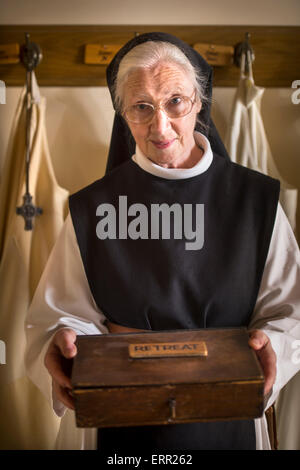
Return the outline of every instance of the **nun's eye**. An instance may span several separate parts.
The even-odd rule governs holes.
[[[170,99],[170,101],[169,99],[165,105],[165,111],[168,115],[169,117],[174,118],[184,116],[190,112],[192,108],[193,104],[193,103],[189,97],[181,96],[175,96]]]
[[[151,104],[145,103],[136,103],[136,104],[129,107],[127,109],[125,113],[126,118],[131,122],[142,123],[151,118],[153,114],[154,110],[154,108]]]
[[[175,106],[180,104],[182,100],[182,97],[178,96],[177,97],[173,97],[172,99],[168,101],[168,105],[171,105],[169,106],[173,105]]]
[[[143,111],[151,109],[151,106],[148,104],[144,103],[140,103],[135,105],[135,109],[138,111]]]

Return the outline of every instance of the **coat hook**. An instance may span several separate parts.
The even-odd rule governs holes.
[[[20,56],[22,64],[23,64],[27,71],[31,71],[35,69],[42,59],[42,54],[39,46],[36,44],[30,41],[30,37],[29,33],[25,33],[25,45],[21,46],[20,52]]]
[[[249,32],[245,32],[245,39],[244,41],[239,43],[235,46],[234,53],[234,64],[238,67],[240,68],[241,66],[242,55],[245,54],[245,70],[247,74],[249,70],[249,57],[252,64],[255,59],[255,55],[253,49],[250,44],[250,36],[251,36]]]

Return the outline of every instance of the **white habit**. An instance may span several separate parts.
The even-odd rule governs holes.
[[[96,449],[96,429],[79,429],[74,426],[74,412],[67,409],[52,396],[51,379],[43,364],[44,356],[50,341],[58,328],[67,327],[73,328],[79,334],[100,334],[108,331],[104,325],[105,317],[96,305],[88,285],[70,215],[69,215],[58,240],[51,254],[32,303],[27,320],[27,328],[28,346],[26,358],[28,373],[32,381],[43,391],[58,416],[62,416],[60,431],[57,440],[56,449]],[[269,251],[253,316],[249,327],[262,329],[269,337],[277,356],[277,378],[266,408],[274,402],[280,390],[300,368],[300,363],[292,360],[294,342],[300,339],[300,295],[298,286],[300,281],[299,268],[299,249],[292,230],[279,203]],[[167,169],[154,164],[142,154],[138,148],[133,158],[134,162],[145,170],[163,178],[188,178],[207,171],[214,157],[208,140],[201,134],[195,132],[195,138],[203,147],[205,151],[200,163],[189,169]],[[257,449],[269,449],[270,447],[265,418],[255,420]],[[99,269],[106,269],[99,259]]]

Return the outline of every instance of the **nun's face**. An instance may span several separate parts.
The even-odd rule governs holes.
[[[145,123],[135,123],[127,121],[129,127],[137,145],[144,155],[158,165],[171,168],[191,168],[202,158],[202,151],[196,146],[194,138],[194,131],[197,113],[201,110],[201,102],[195,96],[195,89],[187,75],[180,67],[174,64],[160,64],[152,69],[138,69],[130,74],[124,88],[124,96],[123,109],[125,110],[134,105],[138,105],[139,109],[144,109],[144,103],[150,103],[156,108],[150,121]],[[183,117],[171,118],[164,110],[180,101],[181,97],[191,98],[191,111]]]

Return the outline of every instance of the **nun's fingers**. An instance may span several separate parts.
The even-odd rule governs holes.
[[[249,333],[249,346],[255,351],[259,361],[262,367],[265,379],[264,394],[267,395],[271,392],[273,386],[276,378],[276,355],[273,349],[269,338],[263,331],[259,330],[254,330]]]
[[[68,408],[72,410],[74,410],[75,409],[74,400],[72,396],[72,392],[67,388],[65,388],[61,386],[54,380],[52,380],[52,385],[53,393],[56,399],[57,399],[61,402]]]
[[[56,333],[48,348],[45,356],[44,363],[49,373],[52,377],[54,381],[58,383],[62,388],[71,390],[72,389],[70,377],[71,373],[72,360],[77,353],[77,349],[75,345],[76,337],[76,333],[71,329],[63,328]]]

